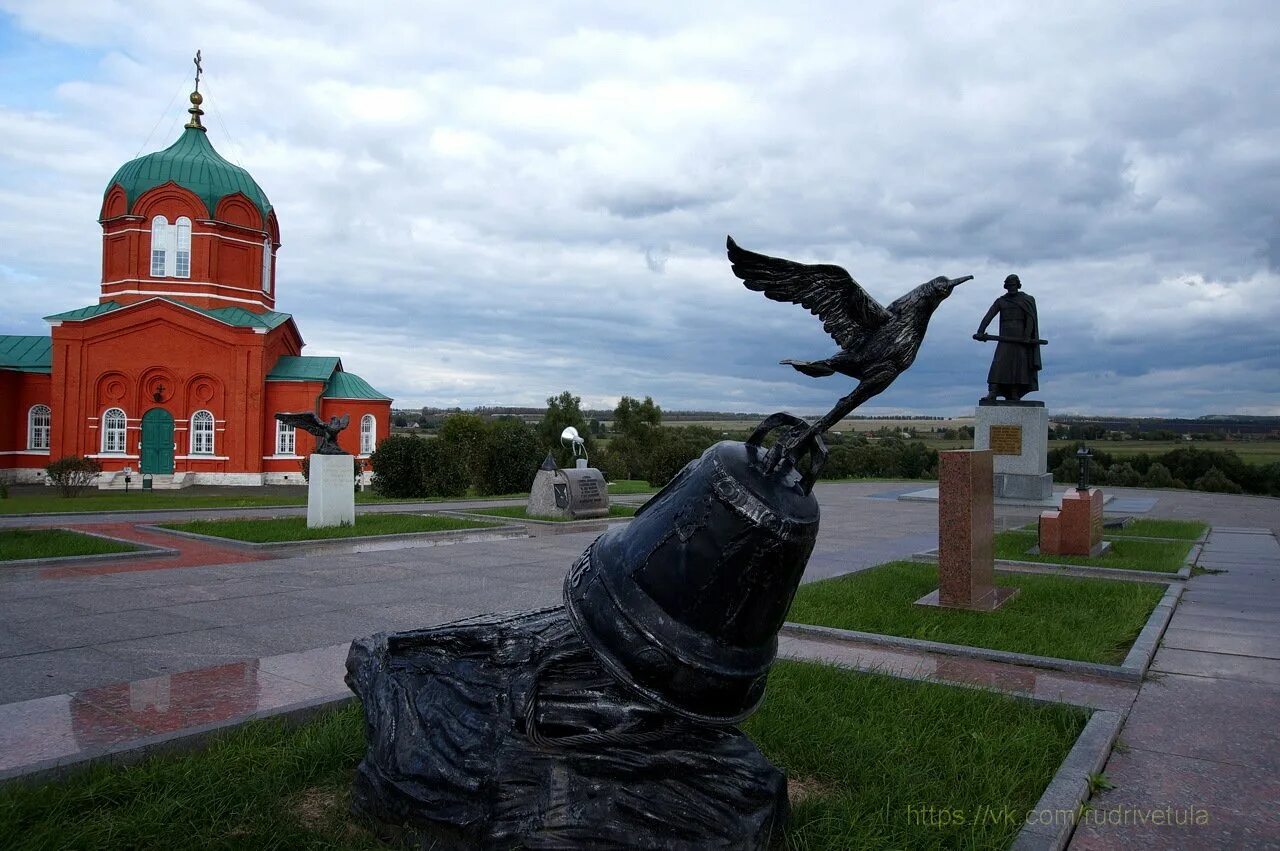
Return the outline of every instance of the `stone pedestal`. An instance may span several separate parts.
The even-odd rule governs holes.
[[[309,458],[307,528],[355,525],[354,497],[354,456],[312,454]]]
[[[532,517],[561,517],[573,519],[585,519],[609,516],[609,499],[606,480],[598,469],[581,467],[570,469],[548,469],[544,467],[537,472],[526,507],[526,513]]]
[[[1098,488],[1091,488],[1086,491],[1073,489],[1064,494],[1060,510],[1041,512],[1039,524],[1039,551],[1043,554],[1076,555],[1097,557],[1103,554],[1110,545],[1102,540],[1104,496]]]
[[[989,450],[956,450],[939,452],[939,589],[918,600],[917,604],[986,611],[997,608],[1017,593],[1017,589],[996,587],[994,583],[993,538],[994,534],[993,473],[993,453]]]
[[[1048,429],[1048,414],[1042,402],[981,401],[976,409],[974,449],[992,451],[994,455],[994,498],[1001,501],[1032,502],[1050,502],[1053,498],[1052,474],[1047,471]]]

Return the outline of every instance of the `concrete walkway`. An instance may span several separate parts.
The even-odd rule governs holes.
[[[1168,628],[1149,677],[1140,690],[1104,774],[1116,787],[1093,797],[1093,811],[1077,829],[1070,847],[1079,851],[1105,849],[1280,849],[1280,618],[1280,545],[1270,529],[1215,527],[1199,560],[1199,566],[1224,573],[1193,577]]]

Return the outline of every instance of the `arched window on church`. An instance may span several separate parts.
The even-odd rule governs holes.
[[[150,274],[154,277],[165,277],[168,264],[169,253],[168,249],[170,228],[167,220],[162,216],[157,216],[152,219],[151,240],[151,270]]]
[[[215,420],[213,414],[206,410],[200,410],[193,414],[190,421],[190,454],[195,455],[201,454],[212,455],[214,451]]]
[[[101,422],[101,453],[108,453],[123,454],[126,450],[127,420],[124,411],[118,408],[111,408],[104,412]]]
[[[179,217],[176,222],[175,229],[176,233],[175,238],[174,255],[175,259],[173,276],[181,278],[190,278],[191,242],[191,220],[186,217]]]
[[[191,220],[186,217],[179,217],[174,224],[170,225],[165,217],[157,216],[152,219],[151,246],[151,276],[156,277],[170,277],[189,278],[191,262]]]
[[[369,455],[374,451],[376,430],[375,429],[375,417],[371,414],[366,414],[361,418],[360,433],[360,455]]]
[[[28,422],[28,449],[35,450],[46,450],[50,449],[51,410],[47,405],[34,405],[29,411]]]
[[[270,238],[264,240],[263,249],[262,288],[263,292],[270,295],[272,290],[271,284],[272,272],[272,247]]]

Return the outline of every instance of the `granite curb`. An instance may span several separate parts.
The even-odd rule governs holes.
[[[1149,571],[1047,562],[1039,562],[1004,559],[994,559],[996,568],[999,572],[1074,576],[1084,578],[1112,579],[1125,581],[1162,582],[1184,581],[1190,578],[1191,572],[1201,548],[1199,544],[1194,544],[1189,552],[1182,567],[1176,572]],[[922,562],[937,563],[937,548],[912,554],[912,560]]]
[[[1121,713],[1109,710],[1095,710],[1063,762],[1048,785],[1010,847],[1011,851],[1060,851],[1067,845],[1083,807],[1090,797],[1090,776],[1098,774],[1104,767],[1124,720]]]
[[[516,518],[499,515],[489,515],[461,510],[441,510],[439,514],[468,519],[494,521],[499,519],[518,524],[525,524],[563,529],[580,529],[601,524],[628,522],[634,517],[626,516],[605,516],[563,521],[545,520],[530,518]]]
[[[339,549],[369,543],[384,543],[400,541],[448,541],[458,539],[503,539],[527,536],[524,525],[514,524],[496,524],[486,527],[428,532],[415,532],[305,540],[256,543],[174,529],[162,526],[140,524],[135,528],[158,533],[172,535],[226,547],[254,552],[284,552]]]
[[[1181,583],[1169,585],[1164,595],[1154,608],[1135,642],[1120,665],[1109,665],[925,640],[816,625],[785,622],[782,628],[782,634],[902,648],[925,652],[1005,663],[1138,683],[1143,679],[1183,589]]]
[[[54,566],[73,563],[84,564],[129,560],[140,558],[169,557],[180,555],[180,550],[145,543],[134,540],[81,529],[56,526],[39,528],[51,528],[125,544],[136,549],[121,552],[6,560],[0,562],[0,569]]]
[[[91,518],[102,515],[155,514],[159,513],[172,514],[199,512],[233,512],[279,510],[287,509],[305,511],[308,505],[304,502],[270,505],[183,507],[108,509],[98,509],[80,512],[10,513],[0,515],[0,520],[16,519],[48,519],[55,522],[64,522],[83,517]],[[501,498],[478,497],[471,500],[442,499],[432,502],[417,500],[402,501],[356,502],[357,514],[361,509],[392,508],[421,508],[425,510],[436,510],[435,506],[462,501],[520,504],[523,500],[515,497]]]
[[[10,783],[35,784],[63,780],[94,765],[105,764],[121,767],[135,764],[157,755],[190,752],[204,749],[220,735],[253,720],[276,719],[291,725],[304,723],[329,710],[336,709],[356,701],[355,695],[348,692],[335,692],[285,706],[265,709],[206,724],[132,740],[123,743],[82,751],[70,757],[57,758],[0,771],[0,786]]]

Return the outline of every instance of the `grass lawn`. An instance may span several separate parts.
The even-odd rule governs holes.
[[[1007,847],[1083,727],[1086,713],[1069,707],[1036,704],[985,691],[901,680],[807,663],[777,662],[762,709],[742,725],[770,759],[787,771],[795,803],[786,843],[792,849]],[[354,704],[292,729],[270,720],[250,723],[224,736],[202,752],[156,757],[132,767],[98,766],[58,784],[0,786],[0,846],[7,849],[258,848],[287,849],[386,849],[348,816],[350,781],[364,748],[361,710]],[[965,813],[965,824],[941,825],[927,818],[924,807]]]
[[[54,529],[16,529],[12,530],[0,530],[0,561],[68,556],[79,556],[134,551],[139,549],[128,544],[66,530]]]
[[[981,613],[914,605],[914,601],[937,588],[937,565],[913,562],[892,562],[855,574],[801,585],[788,615],[789,621],[1103,664],[1120,664],[1165,590],[1162,584],[1036,575],[1000,575],[998,585],[1018,587],[1022,592],[995,612]]]
[[[355,525],[309,529],[305,517],[261,518],[192,521],[183,523],[163,524],[165,528],[256,543],[295,541],[359,537],[405,533],[450,531],[468,529],[490,528],[494,525],[486,522],[449,517],[400,514],[365,514],[357,516]]]
[[[612,495],[617,495],[647,493],[655,492],[659,489],[651,485],[648,481],[642,480],[618,480],[613,482],[608,482],[608,492]]]
[[[277,495],[255,495],[250,487],[245,495],[202,494],[183,491],[160,491],[144,494],[132,489],[130,493],[89,491],[86,495],[70,499],[55,495],[15,496],[0,500],[0,514],[35,514],[172,509],[275,507],[307,504],[306,487],[297,487],[297,494]],[[368,490],[356,494],[356,504],[426,503],[472,499],[495,499],[527,497],[527,493],[490,496],[469,495],[465,497],[436,497],[405,500],[382,497]]]
[[[1110,549],[1100,557],[1074,556],[1046,554],[1028,554],[1027,550],[1037,545],[1037,534],[1032,531],[1012,530],[996,534],[994,542],[995,558],[1034,562],[1175,573],[1183,566],[1192,545],[1191,541],[1162,541],[1120,537],[1112,540]]]
[[[527,515],[525,506],[505,506],[499,507],[470,510],[468,513],[487,515],[524,520],[528,519],[555,522],[570,522],[573,518]],[[637,509],[633,506],[621,505],[610,505],[608,517],[633,517]]]
[[[1136,537],[1161,538],[1166,539],[1195,541],[1209,528],[1207,523],[1196,521],[1164,520],[1157,519],[1137,519],[1130,522],[1121,528],[1103,528],[1103,538]],[[1032,522],[1021,528],[1026,531],[1038,532],[1038,522]]]

